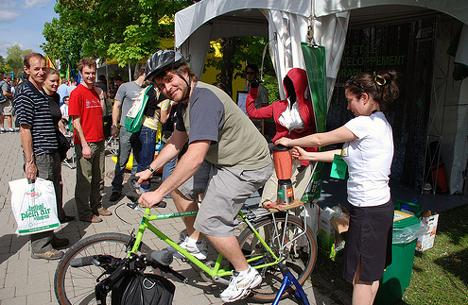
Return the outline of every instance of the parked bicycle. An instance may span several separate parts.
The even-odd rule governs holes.
[[[55,275],[54,283],[56,297],[61,305],[80,304],[111,304],[112,287],[125,265],[128,270],[131,261],[138,261],[140,264],[132,264],[139,272],[144,272],[146,266],[152,266],[155,270],[171,274],[181,281],[188,283],[188,279],[170,267],[172,256],[169,251],[153,250],[141,241],[147,229],[175,251],[179,252],[188,263],[202,271],[203,278],[212,280],[213,282],[227,285],[233,272],[231,265],[219,253],[214,261],[202,262],[181,247],[152,222],[158,220],[195,216],[197,211],[160,214],[153,214],[150,209],[145,209],[136,234],[127,235],[119,233],[101,233],[86,238],[73,245],[66,253],[58,265]],[[301,218],[287,211],[274,212],[261,208],[244,208],[237,214],[240,221],[238,239],[242,250],[249,264],[259,271],[263,279],[262,284],[251,292],[251,300],[258,302],[272,302],[281,288],[283,277],[280,266],[282,264],[288,268],[301,285],[309,278],[316,261],[316,243],[310,228]],[[137,208],[137,203],[128,203],[129,208]],[[287,297],[289,292],[287,289],[282,297]]]

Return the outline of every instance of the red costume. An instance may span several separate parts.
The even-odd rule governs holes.
[[[287,137],[293,139],[300,138],[312,134],[316,132],[315,121],[312,102],[309,97],[308,85],[306,71],[299,68],[292,68],[287,74],[283,80],[283,84],[286,95],[286,99],[273,102],[271,105],[256,109],[254,102],[257,96],[258,88],[251,88],[247,97],[246,104],[247,115],[252,119],[264,119],[273,118],[276,129],[276,133],[272,140],[273,144],[277,140],[283,137]],[[297,103],[297,107],[302,124],[302,127],[289,130],[280,120],[281,115],[287,110],[287,107],[292,108],[295,103]],[[307,161],[301,161],[301,165],[306,166],[310,163]],[[317,148],[307,148],[306,151],[317,151]]]

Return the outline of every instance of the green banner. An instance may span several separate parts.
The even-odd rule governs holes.
[[[317,132],[326,132],[327,108],[327,85],[326,74],[325,51],[325,47],[321,46],[311,46],[307,43],[303,42],[301,45],[307,74],[309,87],[313,108]],[[307,191],[309,197],[307,202],[311,202],[320,198],[321,188],[321,175],[323,164],[318,163],[309,186],[310,187]]]
[[[325,52],[325,48],[321,46],[309,46],[309,44],[304,42],[300,45],[302,46],[303,55],[306,67],[308,82],[312,100],[317,132],[326,132],[327,107],[327,84],[326,75]]]

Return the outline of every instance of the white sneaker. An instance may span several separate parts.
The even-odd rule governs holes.
[[[180,246],[185,249],[191,254],[200,260],[206,260],[208,252],[207,247],[206,241],[207,240],[203,239],[196,241],[187,236],[183,237],[183,241],[179,243]],[[176,251],[172,248],[168,249],[170,250],[174,253],[173,255],[178,258],[181,259],[186,258],[178,252]]]
[[[232,276],[228,287],[222,292],[220,296],[223,302],[233,302],[238,300],[244,298],[250,294],[251,290],[261,284],[262,278],[258,271],[250,266],[248,270],[240,272],[233,272],[233,276]]]
[[[14,129],[13,128],[9,128],[8,131],[9,132],[14,132]]]

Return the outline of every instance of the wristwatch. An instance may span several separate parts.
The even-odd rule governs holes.
[[[148,166],[148,170],[153,174],[156,170],[157,169],[154,169],[150,166]]]

